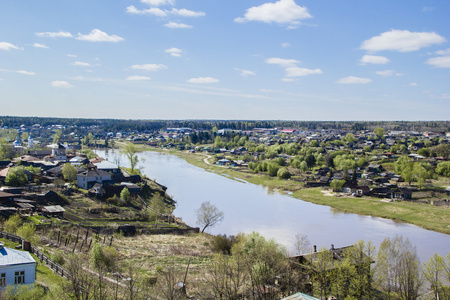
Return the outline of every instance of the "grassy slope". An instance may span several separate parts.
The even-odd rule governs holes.
[[[446,208],[408,202],[392,202],[388,203],[380,201],[376,198],[365,197],[361,198],[331,197],[322,195],[320,188],[302,189],[300,183],[290,180],[285,180],[273,179],[266,175],[261,175],[252,173],[247,169],[221,167],[214,165],[209,165],[204,162],[205,155],[201,154],[193,154],[172,150],[167,151],[153,148],[150,150],[169,153],[180,157],[189,163],[215,173],[245,180],[254,184],[260,184],[275,189],[293,192],[293,196],[299,199],[317,204],[329,206],[345,212],[381,217],[405,222],[419,226],[423,228],[447,234],[450,234],[450,209]]]

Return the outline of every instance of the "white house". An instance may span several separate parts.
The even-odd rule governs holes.
[[[77,174],[77,186],[84,189],[89,189],[96,183],[103,183],[104,181],[108,181],[111,180],[111,174],[101,170],[98,170],[96,166],[90,165],[87,171]]]
[[[7,285],[28,284],[32,284],[35,282],[36,274],[36,267],[37,263],[32,257],[29,252],[8,248],[3,246],[3,243],[0,243],[0,288],[4,287]]]

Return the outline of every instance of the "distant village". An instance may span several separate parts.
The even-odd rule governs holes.
[[[43,185],[49,187],[60,184],[67,184],[62,173],[65,164],[69,163],[76,168],[76,184],[78,188],[88,190],[90,195],[100,198],[104,198],[119,194],[126,185],[132,193],[140,190],[134,183],[139,182],[141,176],[129,174],[117,164],[94,156],[88,148],[112,148],[117,140],[166,149],[203,153],[210,156],[217,166],[234,167],[259,173],[267,173],[271,176],[297,181],[307,187],[332,187],[333,191],[358,197],[369,196],[394,200],[418,200],[437,205],[448,205],[449,188],[434,191],[433,198],[419,190],[429,181],[439,175],[448,176],[446,165],[448,164],[450,132],[385,130],[379,127],[372,130],[346,130],[334,129],[304,130],[289,128],[254,128],[250,130],[239,130],[215,127],[211,130],[202,130],[185,127],[156,130],[106,132],[99,126],[74,126],[52,125],[45,127],[35,124],[31,126],[22,125],[15,128],[4,127],[0,129],[3,138],[0,165],[1,200],[3,204],[0,210],[4,216],[26,208],[35,209],[36,203],[46,199],[45,204],[59,204],[46,195],[33,192],[42,190]],[[7,185],[8,173],[17,166],[30,167],[35,169],[24,170],[27,180],[23,188]],[[45,214],[50,208],[56,215],[65,209],[61,207],[42,208]],[[401,157],[406,157],[402,166],[399,161]]]

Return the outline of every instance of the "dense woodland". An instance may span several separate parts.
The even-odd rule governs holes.
[[[194,129],[211,130],[215,127],[220,128],[228,128],[236,130],[250,130],[256,128],[297,128],[303,130],[335,129],[356,131],[363,130],[372,130],[376,127],[382,127],[388,130],[440,131],[443,132],[450,131],[450,121],[298,121],[276,120],[168,120],[131,120],[109,119],[96,119],[62,118],[30,117],[4,116],[0,118],[0,127],[18,127],[22,125],[29,126],[36,124],[43,126],[56,125],[84,127],[99,126],[105,130],[114,132],[121,131],[152,131],[175,127],[188,127]]]

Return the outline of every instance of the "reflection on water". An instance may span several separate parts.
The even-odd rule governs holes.
[[[268,238],[273,238],[290,248],[294,245],[296,234],[306,234],[313,245],[329,247],[331,243],[337,247],[349,245],[361,240],[371,240],[375,245],[379,245],[384,238],[399,235],[409,238],[412,243],[416,245],[419,255],[423,260],[427,260],[433,253],[437,252],[442,255],[446,255],[450,248],[450,236],[426,230],[413,225],[375,217],[344,213],[331,208],[299,200],[273,189],[251,184],[244,184],[231,178],[208,172],[200,168],[190,165],[183,160],[175,156],[151,152],[139,153],[139,159],[145,159],[144,163],[140,164],[143,168],[143,172],[149,177],[168,187],[167,193],[172,195],[177,202],[177,207],[174,212],[176,216],[180,217],[188,224],[195,226],[196,218],[195,212],[203,201],[209,201],[218,207],[225,215],[223,222],[214,227],[207,230],[210,234],[220,234],[235,235],[240,232],[249,233],[255,230]],[[104,151],[96,151],[100,155],[106,157],[111,161],[118,161],[125,165],[129,163],[118,151],[110,152],[106,155]]]

